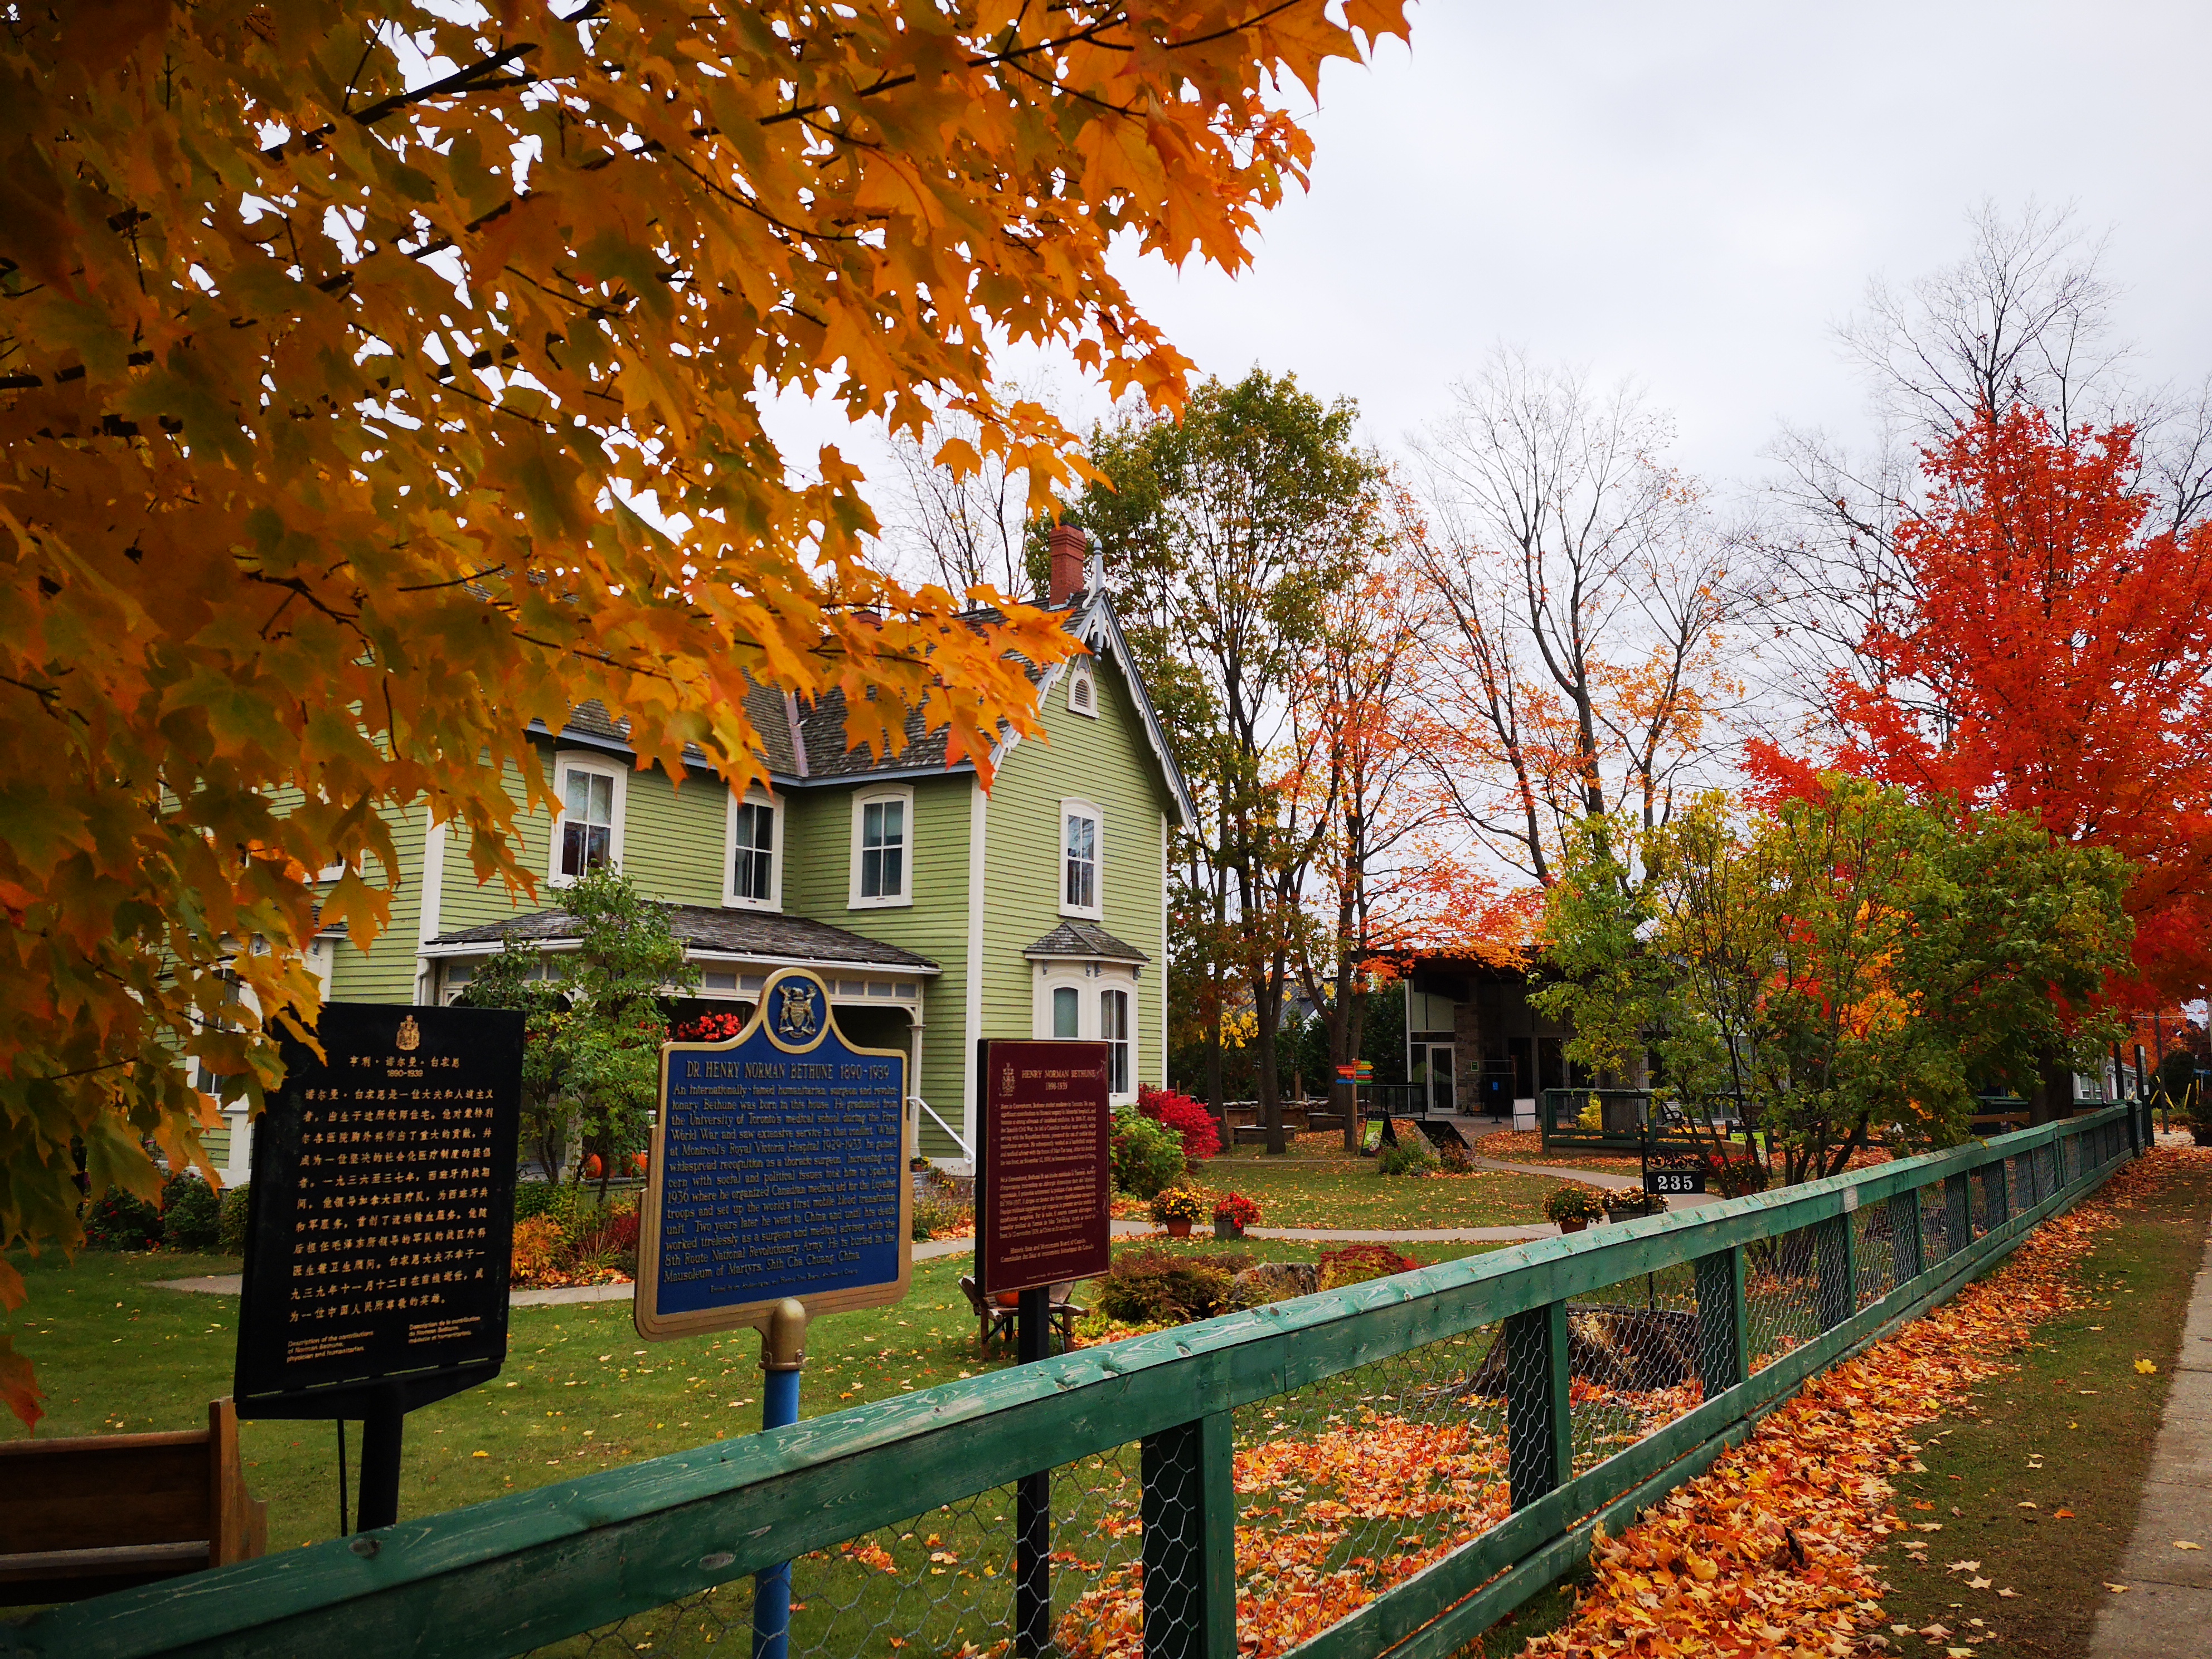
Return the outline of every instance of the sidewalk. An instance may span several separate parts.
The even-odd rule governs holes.
[[[2099,1614],[2090,1659],[2166,1659],[2166,1656],[2203,1651],[2212,1632],[2212,1242],[2209,1242],[2197,1276],[2131,1540],[2119,1575],[2127,1592],[2111,1594]],[[2180,1542],[2199,1545],[2197,1549],[2179,1548]]]

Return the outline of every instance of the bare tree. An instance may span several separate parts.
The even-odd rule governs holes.
[[[1579,372],[1538,368],[1519,353],[1498,350],[1479,377],[1454,388],[1454,411],[1416,443],[1437,530],[1418,556],[1443,605],[1449,639],[1435,696],[1454,717],[1452,738],[1435,757],[1437,775],[1468,828],[1494,855],[1549,886],[1570,821],[1630,809],[1649,823],[1663,820],[1683,775],[1712,756],[1735,690],[1725,672],[1724,643],[1740,604],[1729,567],[1729,540],[1716,529],[1698,489],[1656,459],[1673,435],[1670,422],[1628,387],[1598,391]]]
[[[888,442],[904,489],[886,519],[886,540],[895,556],[922,579],[938,581],[956,595],[986,586],[1005,598],[1026,599],[1035,587],[1028,566],[1025,537],[1034,514],[1030,472],[1002,448],[988,444],[976,419],[961,410],[940,410],[917,434],[894,434]]]

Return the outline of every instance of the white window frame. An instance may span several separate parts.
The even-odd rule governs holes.
[[[916,842],[915,817],[913,787],[907,785],[883,785],[860,790],[852,798],[848,908],[866,909],[910,907],[913,902]],[[898,801],[903,805],[904,840],[901,864],[901,889],[897,893],[863,897],[861,879],[863,830],[867,805]]]
[[[1104,813],[1094,802],[1075,798],[1063,798],[1055,821],[1055,881],[1059,915],[1103,921],[1104,888]],[[1092,902],[1088,907],[1069,902],[1067,896],[1067,820],[1075,815],[1089,817],[1093,827]]]
[[[1098,1032],[1109,1051],[1109,1099],[1117,1103],[1133,1098],[1135,1094],[1137,1039],[1136,1000],[1133,984],[1108,983],[1098,990]],[[1122,1032],[1118,1037],[1108,1034],[1104,1014],[1109,998],[1122,997]],[[1112,1086],[1113,1051],[1119,1048],[1123,1087],[1116,1089]]]
[[[727,790],[724,864],[724,907],[779,913],[782,907],[783,878],[789,832],[789,817],[785,800],[755,785],[743,791]],[[735,882],[735,830],[740,808],[747,804],[769,807],[774,812],[770,859],[769,895],[764,899],[738,894]]]
[[[1079,1041],[1103,1041],[1103,993],[1115,990],[1127,996],[1129,1018],[1127,1090],[1110,1094],[1115,1105],[1133,1103],[1140,1083],[1143,1002],[1139,976],[1132,964],[1080,957],[1035,958],[1032,969],[1032,1035],[1039,1040],[1053,1039],[1054,992],[1071,990],[1075,993]]]
[[[592,752],[568,750],[556,755],[554,785],[556,803],[549,843],[548,874],[550,884],[558,888],[573,884],[575,878],[563,874],[560,869],[568,779],[572,773],[580,772],[612,778],[611,823],[610,839],[610,867],[619,872],[623,866],[626,795],[628,771],[621,763]]]
[[[1090,658],[1078,658],[1071,664],[1067,676],[1067,707],[1073,714],[1095,720],[1100,718],[1099,690]],[[1079,685],[1089,688],[1088,700],[1079,701],[1077,694]]]

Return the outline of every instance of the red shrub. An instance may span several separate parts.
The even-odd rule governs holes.
[[[672,1035],[674,1040],[690,1042],[722,1042],[739,1035],[746,1023],[733,1012],[705,1012],[680,1024]]]
[[[1138,1103],[1139,1112],[1182,1133],[1185,1157],[1193,1160],[1212,1158],[1219,1153],[1220,1141],[1217,1123],[1205,1105],[1193,1097],[1176,1091],[1140,1085]]]

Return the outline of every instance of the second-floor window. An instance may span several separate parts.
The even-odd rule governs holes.
[[[732,896],[738,900],[766,903],[774,901],[775,806],[768,803],[748,800],[737,805],[733,816]]]
[[[1094,917],[1100,915],[1100,817],[1096,809],[1079,803],[1063,804],[1061,912]]]
[[[564,760],[561,766],[557,788],[562,807],[555,837],[554,877],[560,882],[574,881],[591,871],[619,864],[622,780],[618,770],[605,764]]]
[[[854,862],[851,903],[862,906],[903,904],[910,902],[913,805],[910,793],[900,788],[860,797],[854,803]]]

